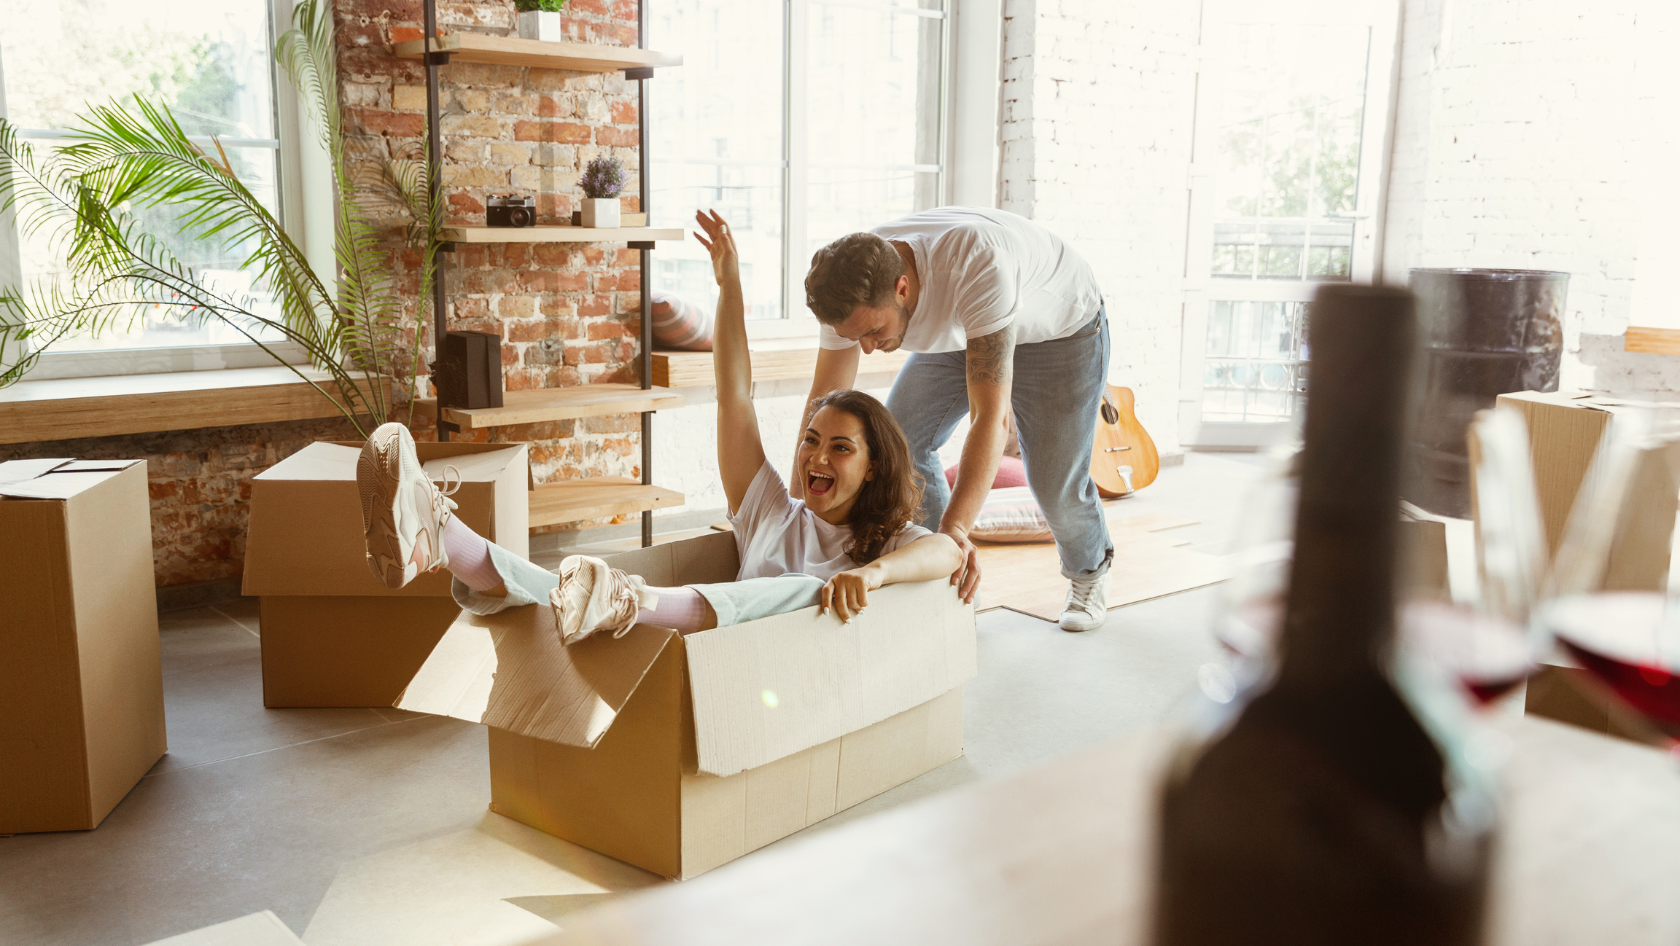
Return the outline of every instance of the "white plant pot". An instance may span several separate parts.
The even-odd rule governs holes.
[[[616,228],[621,226],[621,203],[619,198],[583,198],[581,212],[582,226],[590,228]]]
[[[557,12],[532,11],[518,13],[517,22],[517,32],[519,37],[526,39],[554,42],[562,41],[561,15]]]

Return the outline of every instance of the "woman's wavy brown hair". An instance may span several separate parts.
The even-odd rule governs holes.
[[[849,553],[853,561],[862,566],[878,558],[887,540],[913,518],[920,504],[925,483],[911,462],[907,442],[901,429],[887,408],[875,398],[863,392],[847,389],[834,391],[813,402],[810,418],[823,408],[833,408],[857,418],[864,428],[864,436],[874,475],[861,485],[848,522],[855,538]]]

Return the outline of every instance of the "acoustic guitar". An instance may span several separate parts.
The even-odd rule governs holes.
[[[1151,484],[1159,472],[1159,455],[1154,442],[1135,416],[1135,397],[1130,389],[1108,384],[1100,406],[1090,469],[1090,473],[1102,497],[1111,499],[1126,496]]]

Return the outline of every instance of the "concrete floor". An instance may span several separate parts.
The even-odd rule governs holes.
[[[313,946],[350,946],[514,943],[555,929],[548,921],[613,892],[662,882],[654,876],[490,814],[485,730],[482,726],[382,709],[266,710],[261,705],[260,653],[254,601],[164,614],[161,626],[170,751],[96,831],[0,837],[0,944],[137,945],[257,911],[269,909]],[[1001,608],[979,615],[980,676],[965,687],[965,757],[795,836],[803,837],[972,781],[1012,773],[1164,719],[1191,690],[1199,666],[1217,656],[1207,629],[1221,590],[1215,586],[1113,610],[1102,630],[1077,635]],[[1138,514],[1162,512],[1201,520],[1177,533],[1210,554],[1224,552],[1245,495],[1262,466],[1252,455],[1193,454],[1125,505]]]

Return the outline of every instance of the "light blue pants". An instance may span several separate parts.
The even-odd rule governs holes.
[[[1105,566],[1113,550],[1098,492],[1089,473],[1098,409],[1106,382],[1111,340],[1104,307],[1074,336],[1014,348],[1012,402],[1028,484],[1046,518],[1058,548],[1064,578],[1090,578]],[[914,466],[926,481],[920,524],[935,531],[951,496],[937,452],[969,411],[964,351],[912,354],[901,370],[886,403],[905,432]]]
[[[802,573],[785,575],[725,583],[688,585],[704,596],[716,613],[719,627],[730,626],[772,615],[790,612],[818,604],[825,581]],[[559,576],[493,543],[488,543],[491,560],[502,577],[508,593],[504,598],[473,591],[457,577],[452,583],[453,599],[465,610],[478,615],[493,614],[508,608],[534,604],[547,605],[550,592],[558,587]]]

